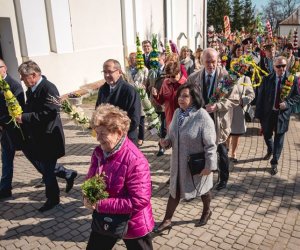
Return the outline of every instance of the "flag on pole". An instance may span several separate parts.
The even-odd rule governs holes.
[[[272,30],[269,20],[267,20],[266,25],[268,32],[268,36],[269,42],[272,42],[273,39]]]
[[[228,16],[224,16],[224,21],[225,35],[224,33],[225,38],[228,38],[229,37],[231,33],[230,20]]]
[[[298,35],[297,30],[295,27],[293,37],[293,41],[294,53],[296,53],[298,49]]]

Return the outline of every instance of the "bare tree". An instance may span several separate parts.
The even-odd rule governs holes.
[[[297,9],[298,5],[300,2],[300,0],[269,0],[269,1],[263,8],[264,15],[263,16],[264,21],[269,20],[273,31],[277,31],[279,26],[279,23],[285,19],[289,16]]]

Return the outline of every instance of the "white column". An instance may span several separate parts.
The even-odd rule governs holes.
[[[48,30],[46,18],[45,6],[43,0],[29,0],[23,1],[19,0],[15,0],[15,4],[17,21],[19,30],[20,41],[21,45],[21,52],[22,56],[27,57],[34,56],[45,55],[49,54],[50,49],[49,42]]]
[[[165,24],[166,26],[166,33],[165,35],[168,40],[174,40],[173,37],[173,12],[172,1],[170,0],[166,0],[166,19],[167,23]]]
[[[47,17],[48,23],[50,42],[51,51],[59,53],[66,53],[73,52],[73,41],[72,36],[71,23],[69,7],[69,0],[45,0]]]
[[[204,50],[207,46],[207,0],[203,0],[203,12],[202,10],[203,16],[203,48]]]
[[[188,0],[187,3],[187,46],[190,48],[192,48],[194,32],[193,31],[193,0]]]
[[[122,0],[121,2],[122,16],[122,26],[123,36],[124,54],[124,58],[128,56],[129,53],[136,50],[135,47],[135,35],[134,18],[134,14],[133,10],[134,8],[133,1],[131,0]]]
[[[134,13],[135,21],[135,28],[137,33],[138,33],[142,43],[143,39],[144,41],[145,36],[144,27],[143,10],[143,4],[142,0],[134,0],[134,9],[135,15]]]

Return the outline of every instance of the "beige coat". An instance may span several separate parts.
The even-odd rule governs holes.
[[[228,98],[216,103],[217,110],[214,114],[215,122],[216,136],[217,135],[216,139],[216,143],[219,144],[224,143],[227,139],[231,132],[231,128],[232,118],[233,107],[238,106],[240,98],[237,86],[234,86],[232,91]],[[205,72],[204,68],[190,75],[187,81],[188,83],[193,82],[191,83],[199,84],[202,91],[203,87],[204,78]],[[217,67],[215,79],[214,84],[214,89],[216,88],[223,76],[229,73],[221,67]]]
[[[253,90],[250,78],[247,76],[243,76],[238,80],[237,85],[237,87],[239,92],[240,98],[240,105],[237,106],[233,108],[233,116],[231,128],[231,134],[238,135],[243,134],[246,132],[245,111],[246,107],[251,103],[255,96],[254,90]]]

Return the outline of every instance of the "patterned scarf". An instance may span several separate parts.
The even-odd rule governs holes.
[[[186,116],[187,117],[188,117],[190,112],[191,111],[196,109],[197,108],[193,105],[191,106],[185,110],[181,109],[180,108],[178,119],[178,124],[179,128],[180,128]]]
[[[103,154],[105,160],[107,158],[110,156],[118,151],[119,151],[119,150],[123,144],[125,140],[126,136],[125,134],[119,141],[115,147],[113,148],[111,152],[104,152],[103,150]]]

